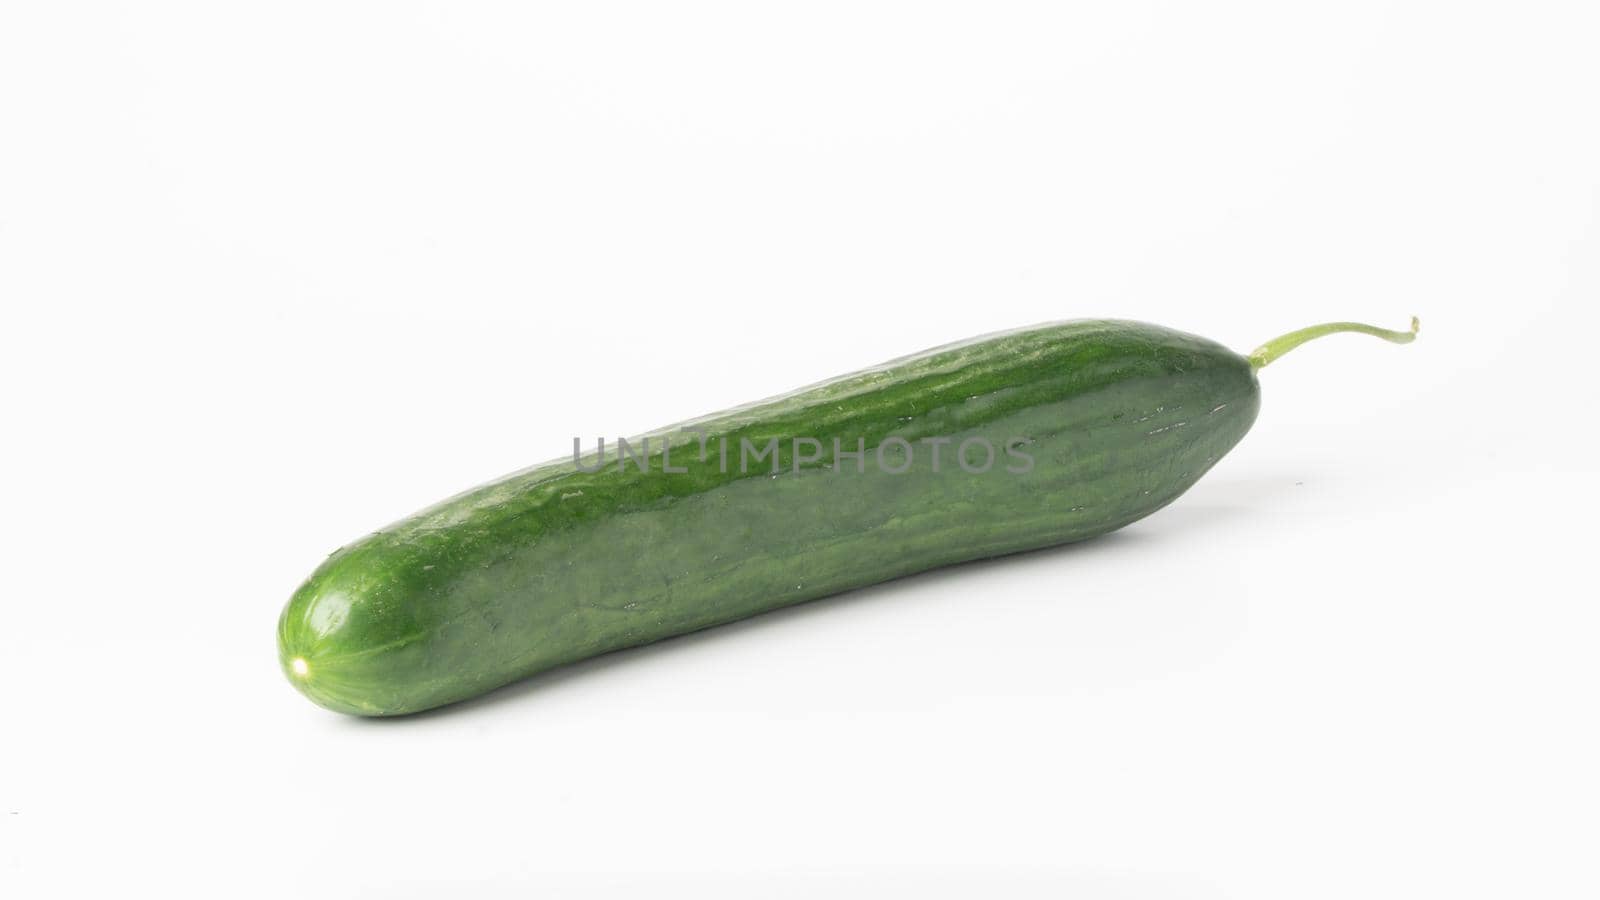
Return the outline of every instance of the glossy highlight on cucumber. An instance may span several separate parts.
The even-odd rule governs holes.
[[[464,700],[551,668],[936,567],[1092,538],[1141,519],[1178,498],[1246,434],[1260,407],[1256,372],[1304,341],[1339,332],[1362,332],[1403,344],[1416,334],[1336,322],[1289,333],[1245,356],[1204,338],[1130,320],[1079,320],[1031,327],[944,346],[779,396],[653,432],[628,442],[635,455],[611,461],[567,458],[528,468],[453,497],[336,550],[293,592],[277,627],[280,664],[293,685],[324,708],[364,716],[402,715]],[[706,437],[725,447],[775,447],[756,467],[733,465],[701,447]],[[986,468],[953,458],[964,444],[1005,454]],[[943,468],[924,450],[944,449]]]

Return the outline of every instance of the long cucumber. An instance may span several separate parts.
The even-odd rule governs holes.
[[[1256,371],[1299,343],[1331,332],[1360,331],[1403,343],[1416,333],[1341,322],[1294,332],[1244,356],[1203,338],[1140,322],[1080,320],[1033,327],[940,347],[777,397],[538,465],[462,493],[343,547],[328,557],[290,598],[277,626],[281,665],[292,683],[316,703],[344,713],[380,716],[415,712],[465,699],[550,668],[939,566],[1091,538],[1132,523],[1178,498],[1245,435],[1260,408]]]

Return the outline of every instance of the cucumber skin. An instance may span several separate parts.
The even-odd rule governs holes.
[[[569,458],[529,468],[458,495],[337,550],[293,593],[278,622],[280,664],[295,687],[328,709],[365,716],[402,715],[464,700],[546,669],[944,565],[1087,539],[1135,522],[1181,495],[1245,435],[1260,408],[1258,382],[1246,358],[1204,338],[1134,321],[1082,320],[1031,327],[940,347],[778,397],[685,423],[712,435],[707,461],[699,461],[699,439],[672,426],[650,434],[649,473],[619,468],[612,453],[602,472],[581,472]],[[985,436],[998,450],[995,465],[984,475],[965,472],[953,461],[957,443],[969,436]],[[889,436],[901,436],[917,447],[911,471],[893,475],[879,469],[872,449]],[[757,446],[780,437],[780,473],[773,475],[767,459],[740,474],[737,453],[743,436]],[[793,471],[790,436],[820,438],[824,458]],[[1015,437],[1029,439],[1033,470],[1015,475],[1003,448]],[[866,438],[866,473],[849,459],[830,469],[833,436],[849,451]],[[933,473],[926,436],[955,438],[941,449],[941,470]],[[662,438],[670,439],[671,464],[688,473],[663,473]],[[719,472],[718,436],[729,442],[729,472]]]

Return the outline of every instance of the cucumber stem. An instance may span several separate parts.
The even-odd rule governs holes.
[[[1353,332],[1372,335],[1397,344],[1409,343],[1414,340],[1420,328],[1419,318],[1412,316],[1410,331],[1395,331],[1361,323],[1347,322],[1335,322],[1316,325],[1294,331],[1268,341],[1250,353],[1248,358],[1253,370],[1259,370],[1289,351],[1308,341],[1334,333]]]

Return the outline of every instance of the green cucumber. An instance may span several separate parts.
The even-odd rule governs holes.
[[[407,714],[470,698],[543,670],[940,566],[1092,538],[1134,522],[1179,497],[1246,434],[1260,406],[1256,370],[1305,340],[1339,331],[1360,331],[1403,343],[1415,334],[1340,322],[1287,334],[1245,357],[1204,338],[1136,322],[1091,320],[1047,324],[950,345],[627,441],[621,457],[591,452],[526,469],[441,502],[333,552],[291,597],[277,625],[281,664],[290,681],[310,699],[334,711],[375,716]]]

